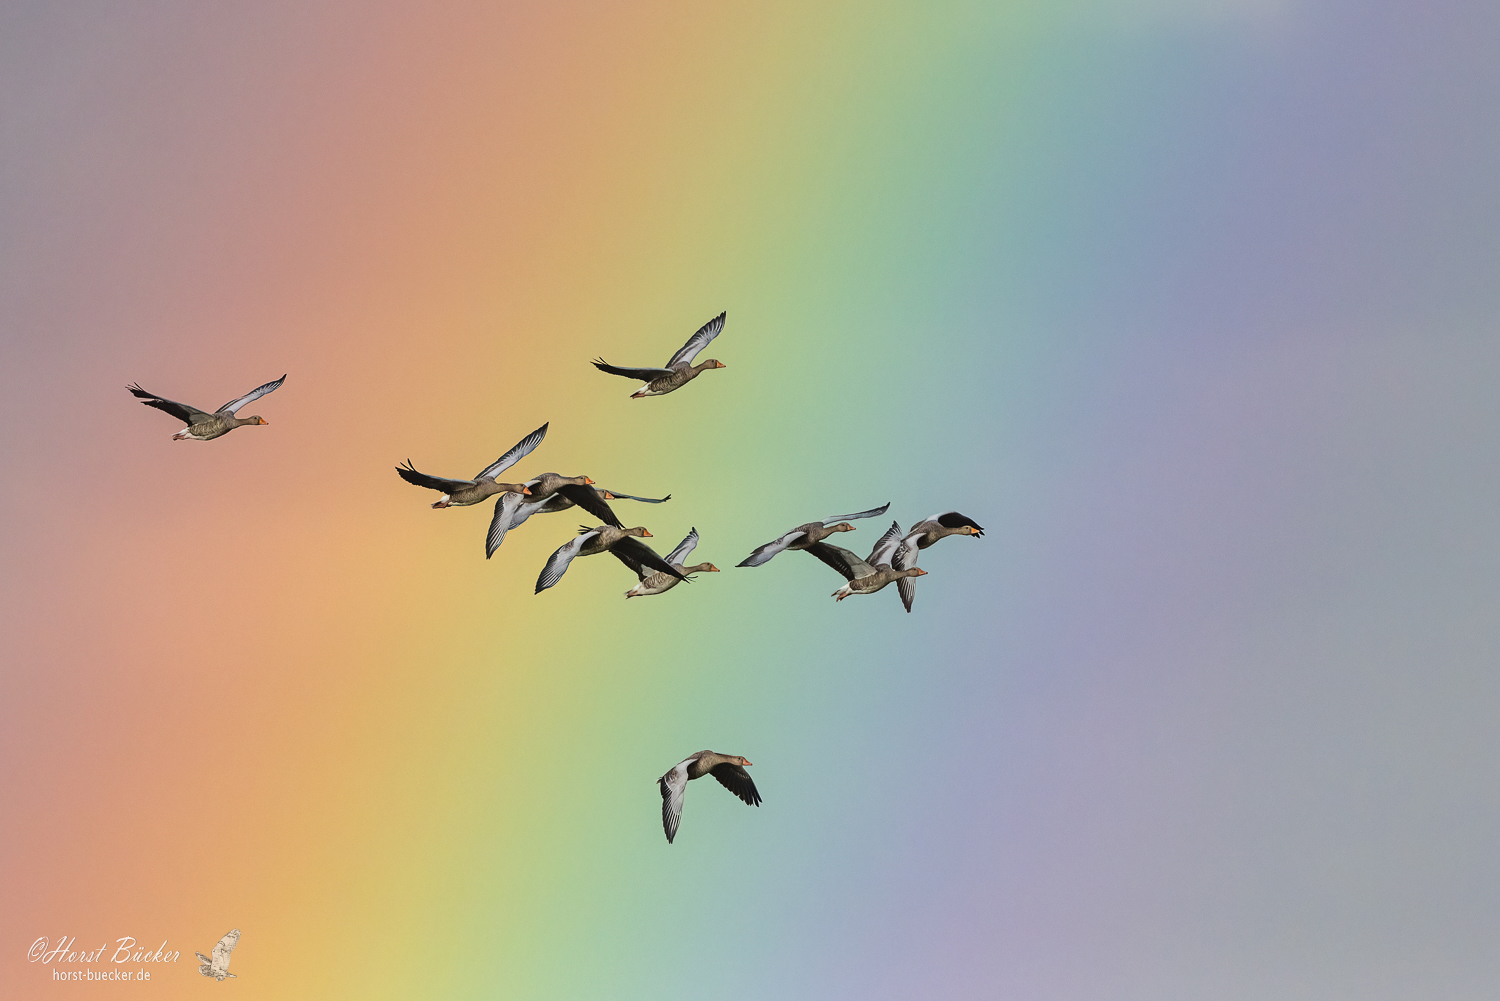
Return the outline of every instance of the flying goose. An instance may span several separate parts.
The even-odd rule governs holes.
[[[493,463],[486,467],[469,480],[449,479],[424,474],[416,470],[408,459],[405,465],[396,467],[396,471],[404,480],[415,485],[439,491],[442,497],[431,505],[435,509],[476,504],[497,493],[506,492],[528,495],[532,492],[525,484],[503,483],[495,481],[498,475],[534,450],[544,438],[549,426],[550,421],[529,434]]]
[[[661,503],[671,498],[652,499],[612,493],[595,487],[593,480],[585,476],[566,478],[554,473],[546,473],[526,484],[529,489],[529,497],[511,493],[502,494],[496,502],[486,539],[486,559],[491,558],[502,543],[508,531],[525,522],[533,514],[558,512],[577,506],[612,527],[621,528],[622,524],[607,503],[607,499],[624,498],[652,503]]]
[[[679,826],[687,782],[711,773],[724,787],[748,805],[759,806],[762,800],[753,781],[744,768],[753,764],[741,756],[732,756],[705,750],[696,753],[676,765],[658,780],[663,801],[662,814],[664,829],[669,844],[673,842]]]
[[[633,379],[646,383],[641,389],[632,394],[631,398],[665,395],[685,385],[703,371],[728,367],[714,358],[694,366],[691,361],[722,331],[727,313],[722,312],[697,331],[671,358],[663,368],[623,368],[610,365],[601,358],[592,363],[601,371]]]
[[[612,552],[629,566],[630,560],[685,580],[685,576],[637,539],[652,537],[644,527],[623,529],[610,525],[601,525],[593,528],[581,525],[579,535],[552,553],[538,578],[534,594],[538,594],[556,584],[564,574],[571,561],[577,557]]]
[[[211,414],[190,406],[159,397],[144,390],[137,383],[126,388],[145,405],[161,410],[184,422],[187,426],[173,435],[171,440],[186,440],[207,441],[217,438],[240,426],[251,425],[268,425],[268,421],[257,415],[241,419],[235,416],[237,410],[280,387],[286,379],[285,373],[281,378],[264,384],[241,397],[227,403]]]
[[[751,555],[736,566],[743,567],[754,567],[762,565],[784,550],[793,549],[805,549],[836,532],[846,532],[856,530],[848,521],[884,515],[889,506],[888,502],[880,507],[853,514],[833,516],[820,522],[812,522],[799,526],[781,537],[754,550]]]
[[[849,582],[831,595],[840,601],[852,594],[868,594],[876,592],[895,580],[925,575],[927,572],[918,568],[893,568],[892,563],[901,542],[901,531],[897,522],[893,522],[891,528],[879,539],[867,560],[862,560],[849,550],[821,542],[808,546],[807,551],[845,576]]]
[[[937,514],[921,522],[914,524],[901,541],[893,561],[894,569],[904,569],[916,566],[920,549],[928,548],[941,539],[953,535],[969,535],[977,538],[983,536],[983,529],[971,519],[955,511]],[[903,577],[898,582],[898,589],[905,609],[910,614],[915,596],[915,577]]]
[[[627,598],[635,596],[647,596],[659,594],[674,587],[680,578],[662,571],[651,572],[627,553],[617,549],[614,554],[639,575],[639,583],[624,594]],[[665,557],[665,561],[684,575],[701,572],[720,572],[712,563],[702,563],[689,567],[682,564],[698,544],[699,536],[694,527],[674,550]]]

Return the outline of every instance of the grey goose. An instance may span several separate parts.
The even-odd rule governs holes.
[[[941,539],[953,535],[968,535],[975,538],[983,537],[984,530],[973,520],[955,511],[935,515],[913,525],[901,541],[893,565],[897,570],[916,566],[920,549],[927,549]],[[911,611],[915,596],[915,578],[908,576],[898,580],[898,590],[907,613]]]
[[[926,571],[913,567],[895,567],[891,564],[896,558],[902,536],[898,523],[893,522],[891,527],[877,542],[868,559],[862,560],[849,550],[821,542],[806,548],[809,553],[841,573],[849,582],[831,595],[840,601],[852,594],[869,594],[877,592],[895,580],[925,575]]]
[[[801,525],[775,540],[759,547],[736,566],[743,567],[754,567],[762,565],[781,552],[790,549],[806,549],[836,532],[854,531],[855,527],[847,523],[851,521],[883,515],[890,506],[888,502],[880,507],[857,513],[833,516],[820,522],[813,522]]]
[[[631,395],[632,399],[669,394],[687,384],[703,371],[728,367],[714,358],[693,366],[693,360],[722,330],[727,314],[722,312],[697,331],[661,368],[627,368],[610,365],[601,358],[592,362],[600,371],[640,381],[647,384]]]
[[[545,437],[550,421],[527,435],[498,459],[477,473],[470,480],[450,479],[433,476],[417,471],[408,459],[405,465],[395,467],[398,473],[406,482],[422,487],[439,491],[442,496],[430,506],[436,509],[476,504],[497,493],[507,492],[528,495],[532,492],[525,484],[497,482],[496,477],[535,449]]]
[[[574,558],[612,552],[624,562],[629,558],[640,564],[686,579],[683,575],[638,539],[652,537],[644,527],[624,529],[611,525],[602,525],[591,528],[581,525],[578,536],[555,551],[549,558],[538,578],[534,593],[538,594],[557,584]]]
[[[680,824],[686,787],[689,781],[711,774],[722,785],[746,804],[758,807],[762,800],[751,777],[744,769],[753,764],[743,757],[704,750],[692,755],[676,765],[658,780],[663,801],[662,812],[664,830],[669,844],[673,842]]]
[[[652,571],[628,553],[615,549],[615,555],[638,575],[639,583],[624,594],[626,598],[660,594],[672,588],[683,578],[660,570]],[[695,548],[699,540],[696,528],[692,528],[687,536],[663,559],[682,575],[704,572],[720,572],[712,563],[702,563],[692,566],[685,566],[684,561]]]
[[[272,392],[283,384],[287,376],[284,374],[281,378],[264,384],[244,395],[225,404],[210,414],[191,406],[162,398],[141,388],[138,383],[127,387],[128,391],[145,405],[162,411],[184,422],[187,426],[172,435],[172,440],[208,441],[222,436],[237,427],[248,425],[268,425],[268,421],[257,414],[243,419],[236,416],[236,412],[244,406]]]

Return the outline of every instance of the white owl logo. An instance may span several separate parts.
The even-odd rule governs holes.
[[[217,981],[222,981],[227,977],[235,977],[236,975],[228,972],[231,954],[240,938],[240,931],[236,928],[224,936],[212,949],[212,958],[205,956],[201,953],[194,953],[202,963],[199,970],[201,975],[214,977]]]

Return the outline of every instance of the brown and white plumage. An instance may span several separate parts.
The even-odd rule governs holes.
[[[692,755],[676,765],[658,780],[663,801],[662,812],[664,830],[668,841],[672,843],[679,827],[687,782],[711,774],[727,789],[748,805],[759,806],[762,799],[745,767],[753,764],[741,756],[724,755],[714,751],[704,750]]]
[[[951,535],[969,535],[976,538],[982,537],[984,530],[973,520],[955,511],[933,515],[929,518],[912,526],[901,541],[892,564],[894,569],[908,569],[916,566],[920,550],[931,546],[941,539]],[[898,580],[898,588],[905,610],[910,613],[915,597],[915,577],[908,576]]]
[[[633,394],[631,398],[664,395],[684,386],[704,370],[728,367],[716,359],[710,359],[695,366],[692,362],[699,352],[721,332],[727,313],[721,313],[702,327],[660,368],[629,368],[610,365],[601,358],[592,363],[601,371],[633,379],[647,384]]]
[[[609,525],[601,525],[593,528],[581,527],[578,535],[553,553],[539,575],[534,594],[555,586],[575,558],[612,552],[629,565],[629,560],[686,579],[683,575],[638,539],[652,537],[644,527],[624,529]]]
[[[191,406],[162,398],[146,391],[136,383],[126,388],[145,405],[162,411],[184,422],[187,426],[171,436],[173,440],[187,440],[206,441],[222,436],[237,427],[248,425],[266,425],[270,423],[258,415],[242,418],[235,416],[239,409],[280,387],[286,379],[285,373],[281,378],[264,384],[241,397],[230,401],[211,414]]]
[[[901,569],[893,568],[892,563],[900,546],[901,531],[897,523],[893,522],[891,528],[878,540],[869,557],[863,560],[847,549],[820,542],[806,548],[809,553],[841,573],[849,582],[831,595],[840,601],[852,594],[869,594],[880,590],[895,580],[925,575],[926,571],[914,567]]]
[[[649,596],[662,593],[674,587],[679,581],[694,573],[707,572],[720,572],[712,563],[702,563],[692,566],[685,566],[684,561],[697,545],[699,538],[696,528],[693,528],[674,550],[663,558],[667,563],[684,576],[680,577],[660,570],[654,571],[634,559],[630,554],[615,549],[615,555],[638,575],[639,583],[624,594],[627,598],[637,596]]]
[[[736,566],[743,567],[754,567],[762,565],[784,550],[805,549],[836,532],[855,531],[854,526],[847,524],[850,521],[883,515],[889,507],[888,502],[877,508],[853,514],[833,516],[822,521],[809,523],[797,527],[775,540],[759,547]]]
[[[498,483],[496,477],[535,449],[545,437],[550,421],[527,435],[498,459],[467,480],[436,477],[417,471],[408,459],[405,465],[396,467],[398,474],[406,481],[418,486],[439,491],[442,496],[432,504],[433,509],[476,504],[497,493],[510,492],[526,495],[531,492],[525,484]]]

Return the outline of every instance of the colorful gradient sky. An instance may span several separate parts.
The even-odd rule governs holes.
[[[111,992],[141,997],[671,999],[1485,999],[1500,979],[1497,779],[1500,403],[1500,7],[1251,0],[921,4],[10,4],[0,14],[0,329],[3,340],[0,739],[0,986],[8,999]],[[466,476],[545,420],[552,431],[518,474],[556,470],[671,503],[616,507],[669,548],[694,525],[719,573],[646,601],[621,601],[632,578],[610,559],[579,561],[555,590],[533,597],[535,573],[579,519],[538,516],[483,559],[488,507],[434,511],[393,465]],[[837,575],[804,555],[734,570],[750,549],[803,521],[889,502],[903,524],[956,507],[988,530],[929,550],[913,615],[890,592],[834,604]],[[59,984],[25,953],[38,936],[205,951],[232,926],[243,930],[228,983],[210,987],[189,957],[140,984]],[[710,783],[693,783],[676,845],[662,838],[655,776],[705,746],[750,757],[765,805],[750,811]],[[728,364],[667,399],[637,401],[587,360],[656,365],[720,309],[729,322],[710,353]],[[286,386],[250,408],[271,422],[207,444],[170,442],[177,423],[130,400],[125,383],[209,407],[286,372]],[[847,540],[864,552],[885,527],[872,519]]]

